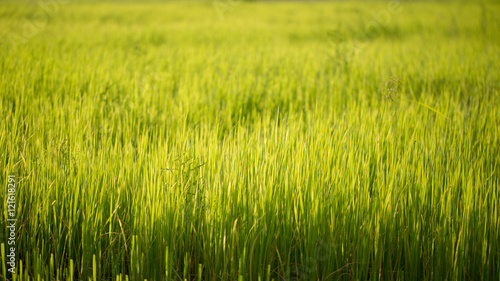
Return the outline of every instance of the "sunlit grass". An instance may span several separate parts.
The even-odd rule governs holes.
[[[496,280],[500,277],[499,146],[500,10],[499,4],[401,2],[402,11],[367,34],[363,32],[375,12],[386,9],[387,2],[241,3],[220,18],[210,1],[198,3],[86,3],[72,1],[61,6],[26,42],[11,39],[22,33],[23,20],[39,11],[38,5],[0,3],[0,85],[0,157],[4,170],[0,177],[6,188],[7,175],[16,175],[18,273],[25,280],[198,280]],[[0,228],[5,229],[7,215],[3,212]],[[1,187],[0,198],[5,203],[6,189]]]

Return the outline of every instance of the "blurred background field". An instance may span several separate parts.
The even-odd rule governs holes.
[[[15,175],[18,182],[16,240],[18,280],[127,280],[361,280],[496,280],[500,277],[499,170],[500,3],[493,1],[335,1],[331,2],[157,1],[0,1],[0,158],[3,168],[2,181],[7,187],[7,175]],[[6,188],[0,188],[2,243],[6,243]]]

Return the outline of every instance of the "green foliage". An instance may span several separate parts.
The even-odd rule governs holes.
[[[7,187],[7,175],[16,174],[18,280],[228,280],[498,280],[500,275],[500,172],[499,90],[500,72],[500,5],[487,2],[401,2],[401,10],[375,25],[373,15],[386,15],[387,2],[235,3],[220,16],[211,3],[90,3],[69,1],[47,11],[34,4],[0,2],[0,140],[1,182]],[[2,207],[0,229],[7,227],[6,213]],[[27,25],[42,10],[49,16]],[[3,246],[1,280],[6,279]],[[0,200],[6,202],[6,188],[0,188]]]

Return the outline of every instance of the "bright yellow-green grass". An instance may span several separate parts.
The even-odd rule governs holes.
[[[6,258],[9,253],[8,174],[16,177],[16,280],[287,280],[500,280],[500,4],[492,2],[417,2],[271,2],[249,3],[237,1],[173,2],[96,2],[44,0],[0,3],[0,81],[1,241],[4,245],[0,280],[12,279]]]

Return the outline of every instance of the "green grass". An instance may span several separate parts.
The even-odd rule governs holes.
[[[6,243],[6,214],[7,175],[17,175],[17,256],[24,280],[319,280],[498,280],[500,273],[500,92],[500,5],[492,2],[401,2],[402,11],[366,32],[375,12],[386,11],[387,2],[239,3],[219,16],[211,1],[191,3],[129,2],[87,3],[69,0],[32,31],[25,23],[42,11],[35,3],[0,2],[0,143],[2,216],[0,222],[2,243]],[[395,76],[401,81],[401,86],[389,93],[385,84]]]

